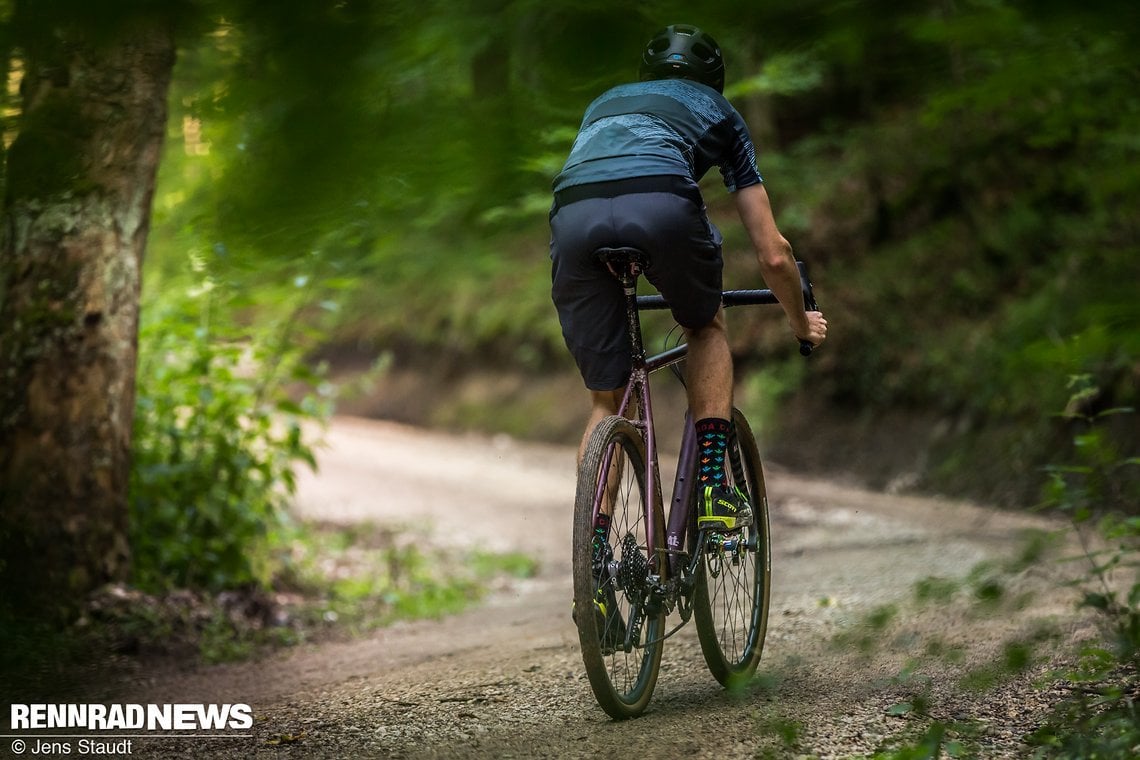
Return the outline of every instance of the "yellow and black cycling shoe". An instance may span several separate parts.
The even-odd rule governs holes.
[[[624,649],[626,634],[626,625],[619,611],[615,592],[612,584],[607,584],[596,589],[593,601],[595,622],[602,654],[608,655]],[[572,603],[572,617],[577,623],[577,612],[575,607]]]
[[[753,514],[746,495],[738,488],[731,489],[715,486],[706,486],[699,496],[697,526],[701,530],[714,530],[722,532],[729,532],[750,526],[753,521]]]

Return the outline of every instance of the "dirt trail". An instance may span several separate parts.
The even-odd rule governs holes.
[[[916,582],[927,577],[962,578],[982,560],[1010,556],[1026,530],[1051,526],[1038,518],[949,501],[878,494],[768,468],[768,485],[773,514],[774,573],[771,618],[759,685],[746,695],[728,696],[706,673],[691,625],[669,641],[650,712],[638,720],[614,724],[598,709],[584,679],[569,611],[569,554],[574,452],[566,448],[524,444],[504,438],[454,437],[373,421],[341,417],[334,422],[320,456],[321,472],[301,479],[297,510],[306,517],[335,521],[415,522],[443,541],[525,552],[541,560],[539,576],[496,593],[486,604],[440,621],[405,622],[350,642],[298,648],[258,662],[216,667],[167,682],[139,684],[139,702],[249,702],[258,717],[251,737],[208,744],[142,739],[133,752],[138,757],[618,757],[642,752],[671,757],[846,757],[871,752],[881,740],[912,725],[886,711],[919,687],[899,672],[934,640],[962,655],[926,664],[937,718],[978,717],[985,757],[1018,756],[1018,737],[1031,728],[1045,696],[1033,692],[1030,671],[987,695],[963,694],[954,686],[962,673],[994,656],[1008,638],[1055,620],[1065,636],[1074,635],[1069,596],[1050,592],[1021,613],[979,616],[957,603],[919,609],[907,601]],[[870,638],[876,646],[861,650],[858,624],[872,609],[897,602],[901,617]],[[1012,581],[1022,590],[1053,588],[1054,579],[1038,568]]]

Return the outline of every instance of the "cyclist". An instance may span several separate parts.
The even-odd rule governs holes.
[[[698,527],[729,531],[749,526],[753,515],[744,493],[727,487],[723,463],[731,428],[733,370],[722,306],[722,235],[709,221],[697,182],[713,165],[717,165],[757,255],[763,279],[779,299],[794,335],[817,346],[826,338],[827,322],[818,311],[804,312],[799,276],[789,243],[778,230],[755,158],[755,150],[743,119],[723,96],[725,67],[719,46],[705,31],[690,25],[672,25],[653,35],[642,55],[639,81],[616,86],[599,96],[587,109],[567,161],[553,182],[554,198],[551,214],[552,295],[566,343],[592,396],[592,409],[579,452],[580,457],[593,428],[604,416],[615,414],[631,372],[623,296],[616,278],[592,257],[597,247],[635,246],[649,256],[644,275],[665,297],[690,346],[685,371],[688,402],[700,444]],[[601,537],[607,533],[609,516],[602,514],[595,529]]]

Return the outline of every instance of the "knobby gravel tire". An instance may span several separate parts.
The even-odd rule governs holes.
[[[743,687],[753,676],[760,660],[767,628],[771,572],[768,504],[761,460],[751,428],[739,410],[734,410],[735,442],[739,456],[727,469],[734,485],[739,486],[748,493],[754,516],[753,525],[745,530],[746,539],[728,547],[710,541],[699,566],[694,596],[694,617],[702,652],[711,672],[718,682],[730,689]]]
[[[637,429],[627,419],[610,415],[594,429],[579,467],[573,529],[573,576],[575,617],[585,669],[595,698],[604,711],[616,720],[639,716],[648,705],[657,680],[663,646],[664,612],[643,620],[635,639],[626,645],[625,633],[632,614],[642,608],[644,589],[638,587],[654,557],[664,557],[664,522],[660,499],[654,499],[650,517],[645,516],[646,462],[644,443]],[[599,488],[608,462],[608,493],[613,502],[604,567],[599,580],[594,524],[598,502],[608,499]],[[602,625],[593,605],[600,586],[610,608],[616,606],[621,621],[611,620],[612,612]],[[647,519],[655,521],[655,547],[647,546]],[[612,645],[619,638],[624,646]]]

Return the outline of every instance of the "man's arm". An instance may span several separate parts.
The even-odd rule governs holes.
[[[755,250],[764,281],[773,292],[784,310],[794,335],[818,346],[826,338],[827,323],[820,311],[805,312],[800,279],[790,244],[778,230],[764,184],[756,184],[738,190],[734,195],[738,212]]]

